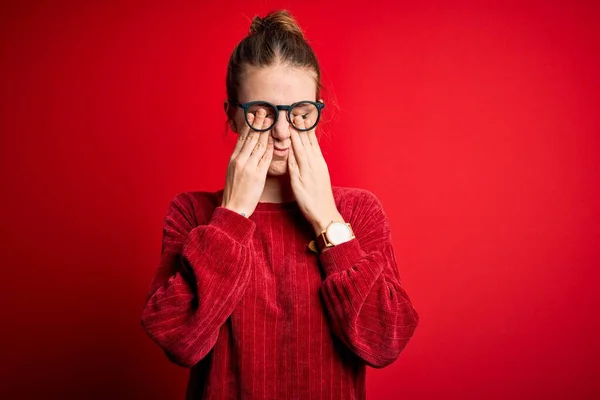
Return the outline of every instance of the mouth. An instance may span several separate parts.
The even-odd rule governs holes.
[[[288,153],[289,147],[287,148],[283,148],[283,149],[276,147],[274,147],[274,155],[280,157],[285,157]]]

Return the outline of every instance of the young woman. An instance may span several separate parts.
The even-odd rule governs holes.
[[[377,197],[367,190],[331,186],[329,174],[315,131],[325,105],[320,97],[321,79],[318,61],[294,19],[283,10],[253,20],[248,35],[235,47],[227,71],[227,100],[224,104],[230,127],[239,136],[230,160],[224,189],[216,192],[185,192],[174,197],[164,221],[162,256],[142,314],[142,326],[173,362],[191,369],[187,393],[188,399],[365,399],[365,366],[381,368],[395,361],[417,328],[418,316],[401,284],[391,242],[388,220]]]

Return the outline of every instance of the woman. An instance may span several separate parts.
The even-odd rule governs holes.
[[[187,394],[188,399],[305,399],[365,399],[365,366],[381,368],[395,361],[417,327],[418,316],[401,285],[391,241],[388,221],[379,200],[367,190],[332,187],[315,132],[324,104],[320,98],[321,80],[318,61],[293,18],[284,10],[253,19],[248,36],[234,49],[228,65],[225,109],[231,129],[239,136],[228,167],[225,188],[217,192],[188,192],[177,195],[168,209],[164,224],[161,262],[152,283],[142,317],[143,327],[174,363],[191,368]]]

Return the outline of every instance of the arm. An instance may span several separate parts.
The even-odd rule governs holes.
[[[216,342],[220,329],[241,299],[249,280],[252,266],[249,245],[255,226],[254,222],[223,207],[216,207],[206,224],[196,227],[194,209],[202,209],[190,195],[184,193],[175,197],[168,209],[165,219],[160,264],[151,285],[140,323],[148,334],[165,352],[170,360],[181,366],[191,367],[207,355]]]
[[[334,334],[342,340],[350,350],[372,367],[381,368],[395,361],[415,331],[419,318],[407,294],[401,286],[398,270],[392,246],[388,220],[379,201],[372,193],[366,192],[365,199],[359,203],[356,212],[359,216],[354,218],[353,229],[357,238],[329,249],[320,255],[320,260],[326,275],[321,288],[324,302]]]

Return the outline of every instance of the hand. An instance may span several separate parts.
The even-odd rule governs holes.
[[[291,133],[292,144],[288,158],[288,167],[292,188],[298,204],[305,217],[311,224],[316,234],[324,230],[331,221],[344,221],[336,207],[331,185],[328,168],[317,140],[314,128],[307,132],[299,132],[292,128]],[[301,116],[297,116],[294,121],[295,125],[301,128],[312,125],[312,121],[304,120]]]
[[[247,123],[239,132],[239,136],[228,166],[225,186],[221,206],[239,213],[244,213],[247,218],[253,213],[259,201],[265,185],[267,173],[273,156],[273,140],[269,131],[263,132],[258,132],[251,129]],[[255,114],[248,113],[248,121],[256,127],[268,127],[273,119],[266,117],[266,110],[260,108]]]

